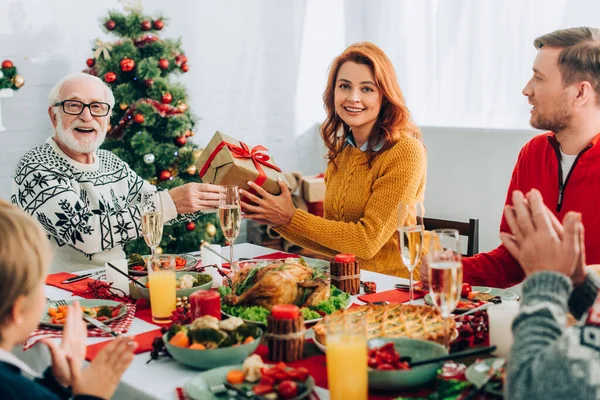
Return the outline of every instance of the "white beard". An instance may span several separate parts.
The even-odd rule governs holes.
[[[55,129],[55,133],[61,142],[71,150],[78,153],[93,153],[100,147],[104,140],[106,135],[106,131],[100,127],[100,125],[97,121],[93,120],[89,123],[85,123],[78,119],[74,120],[68,129],[64,129],[62,123],[60,113],[57,116],[57,125]],[[96,134],[82,134],[73,132],[73,129],[79,127],[91,127],[96,130]]]

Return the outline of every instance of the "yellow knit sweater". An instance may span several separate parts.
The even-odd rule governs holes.
[[[408,278],[408,271],[403,265],[400,257],[396,232],[397,226],[397,205],[402,202],[423,201],[426,179],[426,152],[421,142],[413,137],[403,136],[394,146],[377,156],[371,168],[366,164],[367,154],[352,146],[346,146],[336,160],[337,169],[330,163],[325,174],[326,190],[324,202],[324,219],[300,210],[296,210],[290,224],[276,229],[283,237],[301,246],[326,255],[334,255],[338,253],[353,253],[360,259],[362,268],[371,271]]]

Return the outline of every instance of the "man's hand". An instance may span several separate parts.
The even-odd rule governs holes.
[[[78,301],[74,301],[73,304],[68,306],[66,320],[63,329],[63,338],[60,346],[48,339],[41,340],[50,350],[52,361],[52,372],[57,381],[63,386],[68,387],[73,384],[73,378],[71,374],[70,359],[75,368],[81,369],[85,355],[86,349],[86,345],[87,329],[86,324],[82,318],[82,311]]]
[[[173,200],[177,209],[177,213],[180,214],[192,213],[201,210],[217,209],[219,206],[219,199],[221,199],[223,195],[223,188],[220,186],[211,184],[189,183],[172,189],[168,192]]]
[[[241,190],[239,192],[251,202],[255,204],[254,206],[243,201],[241,204],[244,211],[250,212],[250,214],[245,214],[244,218],[252,219],[258,222],[276,226],[289,225],[296,209],[293,203],[290,191],[285,183],[280,179],[277,180],[281,188],[281,194],[277,196],[272,195],[259,186],[252,182],[247,183],[256,191],[257,195],[253,195],[247,191]]]
[[[510,253],[518,260],[527,275],[542,271],[556,271],[572,277],[581,258],[582,253],[581,242],[582,233],[581,214],[570,212],[564,217],[562,230],[558,221],[553,221],[552,216],[544,205],[540,192],[534,189],[527,194],[527,200],[519,190],[512,193],[513,205],[505,207],[505,217],[513,234],[501,233],[501,240]]]
[[[113,340],[101,350],[86,369],[82,371],[81,368],[71,364],[71,372],[74,377],[73,386],[73,394],[95,396],[104,399],[110,399],[115,391],[120,381],[121,377],[132,361],[134,356],[134,352],[137,347],[137,343],[130,338],[121,336]]]

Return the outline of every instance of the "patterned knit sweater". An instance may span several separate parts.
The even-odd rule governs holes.
[[[553,272],[539,272],[528,277],[523,287],[523,299],[520,312],[513,323],[514,342],[507,368],[507,399],[525,399],[529,400],[554,399],[600,399],[600,297],[598,293],[599,279],[594,273],[590,272],[585,282],[573,291],[571,281],[564,275]],[[566,328],[566,314],[569,310],[580,321],[577,325]]]
[[[45,144],[34,148],[22,157],[16,169],[12,187],[11,201],[34,217],[42,226],[51,240],[55,256],[50,271],[74,271],[105,266],[105,262],[125,258],[122,245],[141,236],[140,205],[141,191],[149,187],[149,183],[140,178],[128,165],[108,150],[96,150],[93,164],[82,164],[65,155],[51,137]],[[170,223],[187,219],[189,215],[178,216],[175,206],[168,192],[161,192],[164,219]]]
[[[363,269],[390,275],[408,277],[408,272],[402,263],[399,252],[396,232],[397,226],[397,207],[400,202],[412,202],[416,199],[422,200],[424,196],[426,177],[426,151],[421,142],[413,137],[403,136],[394,146],[377,156],[371,168],[367,164],[367,154],[352,146],[346,146],[336,159],[337,169],[330,163],[325,174],[326,191],[324,202],[324,219],[300,210],[296,210],[289,225],[275,229],[285,238],[301,246],[326,255],[341,253],[355,254],[360,260]]]

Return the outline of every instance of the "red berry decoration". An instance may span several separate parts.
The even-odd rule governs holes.
[[[174,139],[175,144],[179,147],[183,147],[186,144],[187,140],[185,135],[181,136],[179,136]]]
[[[167,59],[161,58],[159,61],[159,68],[163,70],[165,70],[169,68],[169,61]]]
[[[169,93],[167,92],[162,95],[161,100],[163,104],[167,104],[171,103],[172,99],[172,95]]]
[[[171,171],[167,170],[164,170],[160,172],[159,176],[159,180],[164,181],[169,180],[172,176],[172,175]]]
[[[2,68],[9,69],[7,68],[12,68],[13,66],[13,65],[12,61],[8,60],[4,60],[2,63]]]
[[[87,66],[90,68],[92,68],[95,64],[95,60],[92,58],[88,58],[86,61]]]
[[[161,20],[155,20],[154,22],[153,20],[153,25],[154,29],[158,30],[162,30],[164,27],[164,22]]]
[[[145,79],[144,81],[144,85],[149,88],[152,86],[153,86],[154,82],[153,79]]]
[[[151,29],[152,27],[151,22],[147,20],[143,20],[140,25],[142,30],[145,31],[147,31]]]
[[[116,26],[116,22],[113,20],[108,20],[105,24],[106,29],[110,31],[114,30]]]
[[[134,117],[134,121],[139,124],[142,124],[145,120],[144,116],[141,114],[135,114]]]
[[[117,77],[115,73],[113,72],[107,72],[104,76],[104,78],[105,82],[110,83],[112,83],[116,81]]]
[[[123,58],[120,62],[120,67],[123,72],[129,72],[133,70],[135,66],[135,64],[134,60],[131,59],[126,57],[127,58]]]
[[[181,65],[181,70],[184,72],[188,72],[189,68],[188,64],[186,63],[185,63]]]
[[[194,222],[190,221],[186,226],[186,229],[191,232],[192,231],[194,231],[196,227],[196,224]]]

